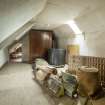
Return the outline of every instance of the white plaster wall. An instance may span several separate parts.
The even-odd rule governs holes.
[[[7,46],[9,42],[10,43],[12,43],[12,41],[16,38],[13,38],[17,36],[18,35],[13,36],[12,34],[14,33],[16,34],[15,32],[19,29],[25,24],[29,21],[39,13],[41,12],[45,5],[46,1],[47,0],[0,0],[0,45],[1,43],[0,48],[0,67],[8,60],[7,55],[8,55],[7,50],[2,46]]]
[[[7,48],[3,49],[0,49],[0,69],[2,67],[4,63],[8,61],[8,52]]]
[[[55,29],[54,30],[56,34],[59,38],[59,43],[60,47],[66,48],[67,44],[76,43],[80,44],[80,55],[92,56],[96,56],[105,57],[105,14],[104,10],[105,12],[105,7],[101,6],[103,7],[98,8],[95,10],[87,13],[81,16],[76,18],[75,21],[80,29],[82,31],[86,33],[85,36],[86,36],[84,41],[84,37],[79,35],[78,37],[78,34],[76,38],[73,38],[72,34],[73,34],[72,32],[65,29],[65,26],[61,28],[62,27],[59,27]],[[67,35],[66,33],[68,33],[68,37]],[[66,30],[67,32],[64,31]]]
[[[86,41],[85,39],[86,46],[84,49],[84,51],[86,47],[88,49],[88,50],[86,54],[84,53],[83,53],[84,55],[95,56],[105,57],[105,6],[102,6],[100,7],[95,10],[88,13],[84,15],[79,17],[76,19],[75,20],[77,23],[79,27],[82,31],[86,33]]]
[[[58,41],[60,49],[61,48],[67,48],[67,45],[70,44],[79,44],[80,46],[80,55],[88,56],[92,56],[105,57],[105,33],[104,33],[100,35],[101,36],[96,39],[97,38],[93,38],[93,36],[90,37],[86,36],[85,40],[83,35],[80,36],[80,35],[76,37],[71,37],[69,33],[67,38],[64,33],[64,36],[58,37]],[[59,33],[59,31],[58,33],[56,29],[55,32],[55,34],[58,35]]]
[[[41,11],[43,8],[45,4],[46,0],[0,0],[0,43],[5,39],[15,32],[15,31],[21,27],[26,23],[29,21],[40,12],[41,12]]]
[[[63,30],[60,32],[56,29],[57,30],[54,30],[55,33],[58,37],[58,41],[60,49],[61,48],[67,48],[67,45],[72,44],[79,44],[80,46],[80,55],[88,56],[92,56],[105,57],[105,45],[104,47],[105,43],[105,33],[100,34],[98,37],[97,33],[95,37],[92,36],[90,37],[87,35],[84,39],[84,36],[82,35],[78,35],[73,37],[71,33],[71,36],[69,32],[68,36],[65,34],[61,36],[58,35],[62,35],[60,33],[62,33]]]
[[[22,51],[23,55],[22,58],[23,62],[28,62],[29,60],[29,50],[30,52],[29,47],[29,33],[26,33],[22,38],[20,41],[22,44]]]
[[[60,29],[56,29],[54,30],[55,34],[58,38],[58,43],[60,48],[65,48],[66,50],[67,46],[67,45],[74,44],[79,44],[80,48],[80,55],[89,55],[91,53],[92,55],[92,52],[89,52],[88,45],[87,47],[87,42],[88,41],[84,40],[84,36],[82,35],[80,35],[74,36],[73,33],[66,34],[67,32],[65,34],[64,30],[65,32],[65,28],[59,31],[58,30]]]

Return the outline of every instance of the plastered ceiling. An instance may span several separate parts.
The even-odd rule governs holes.
[[[35,24],[34,28],[38,28],[38,29],[40,28],[53,29],[61,25],[66,23],[68,21],[73,19],[74,20],[75,20],[83,16],[92,12],[93,11],[97,11],[97,10],[105,5],[105,0],[48,0],[46,5],[45,7],[39,15],[38,14],[36,21],[35,19],[36,26]]]
[[[105,0],[1,0],[0,3],[0,42],[4,42],[2,41],[9,37],[26,23],[30,21],[31,21],[34,23],[35,23],[33,28],[38,29],[47,29],[58,30],[58,32],[65,34],[66,32],[66,35],[72,32],[72,30],[65,25],[67,21],[71,20],[75,20],[81,30],[86,32],[89,30],[91,31],[100,29],[105,27],[104,23],[105,23],[104,19],[105,15],[105,9],[104,4],[105,6]]]
[[[43,9],[46,3],[46,0],[0,0],[0,45],[1,43],[2,42],[8,38],[13,34],[19,29],[27,23],[34,17],[36,17],[36,15],[38,15]]]

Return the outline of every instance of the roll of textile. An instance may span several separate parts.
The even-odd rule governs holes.
[[[55,74],[57,74],[57,70],[53,68],[54,69],[46,68],[48,67],[44,68],[40,68],[35,72],[35,76],[37,81],[42,84],[46,81],[47,81],[47,80],[51,74],[57,75]]]
[[[77,71],[78,86],[79,93],[85,96],[90,96],[94,94],[99,88],[98,79],[98,69],[94,68],[82,67]]]

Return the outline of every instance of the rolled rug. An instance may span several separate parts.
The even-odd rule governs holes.
[[[99,88],[98,79],[98,69],[96,68],[91,68],[84,66],[86,67],[83,67],[79,68],[77,72],[76,71],[78,83],[78,89],[79,93],[80,93],[85,96],[90,96],[94,94],[98,89]]]

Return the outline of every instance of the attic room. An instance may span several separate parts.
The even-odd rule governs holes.
[[[105,0],[0,0],[0,63],[0,105],[105,105],[105,46],[104,48],[105,40],[105,18],[104,20],[105,12]]]

